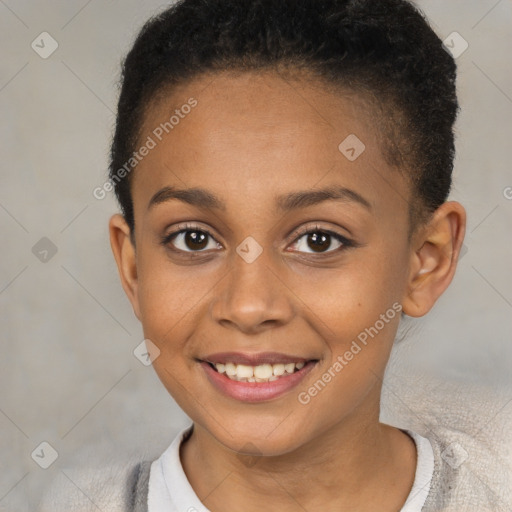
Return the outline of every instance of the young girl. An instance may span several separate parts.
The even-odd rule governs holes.
[[[504,510],[461,474],[454,459],[463,456],[440,435],[423,436],[411,430],[392,427],[379,421],[383,376],[402,315],[419,318],[427,313],[452,281],[464,236],[466,217],[462,205],[448,200],[454,154],[453,126],[458,111],[455,62],[418,10],[405,0],[183,0],[146,23],[125,61],[109,177],[123,211],[110,219],[111,243],[123,286],[143,327],[149,357],[164,386],[192,421],[159,458],[138,465],[128,485],[133,492],[129,510],[156,512],[294,511],[409,512],[451,510]]]

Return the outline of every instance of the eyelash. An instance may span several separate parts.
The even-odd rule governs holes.
[[[294,238],[292,245],[294,244],[304,236],[315,233],[322,233],[330,236],[342,244],[341,246],[336,249],[327,251],[322,253],[300,253],[314,256],[331,255],[335,253],[351,247],[355,247],[356,243],[348,239],[342,235],[328,229],[324,229],[317,225],[316,224],[313,228],[309,227],[294,234]],[[180,234],[190,231],[196,231],[205,234],[216,241],[215,237],[207,230],[199,227],[199,226],[187,223],[187,224],[179,226],[176,230],[162,237],[161,244],[167,247],[175,253],[179,253],[193,257],[194,254],[200,254],[207,251],[204,250],[196,251],[185,251],[172,247],[171,241]]]

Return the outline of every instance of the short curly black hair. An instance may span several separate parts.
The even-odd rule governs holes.
[[[119,179],[119,171],[135,153],[147,106],[158,93],[210,72],[291,69],[312,73],[326,84],[360,93],[379,109],[378,124],[383,141],[382,148],[386,161],[403,171],[410,181],[414,199],[410,206],[414,224],[425,219],[446,200],[450,191],[455,148],[453,128],[459,109],[456,92],[456,63],[419,9],[405,0],[180,0],[145,23],[123,63],[115,133],[112,141],[109,178],[134,241],[134,213],[130,186],[132,173],[122,173],[125,179]]]

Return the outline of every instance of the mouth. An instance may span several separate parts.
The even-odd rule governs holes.
[[[258,402],[276,398],[297,386],[319,361],[318,359],[310,359],[273,353],[267,353],[255,355],[228,353],[210,355],[198,361],[203,368],[211,384],[223,394],[235,399],[247,402]]]

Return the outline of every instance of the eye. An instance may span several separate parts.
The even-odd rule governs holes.
[[[295,240],[291,246],[293,251],[304,252],[311,254],[319,254],[332,253],[355,245],[353,242],[342,235],[326,229],[321,229],[317,224],[314,228],[310,228],[295,235]],[[209,232],[194,225],[188,224],[184,226],[179,226],[177,230],[163,237],[161,244],[178,253],[197,253],[204,252],[209,249],[220,249],[222,247]],[[307,251],[308,247],[312,251]],[[336,245],[332,248],[333,243]]]
[[[215,241],[212,235],[207,231],[196,226],[187,224],[179,230],[166,235],[162,240],[162,244],[165,246],[171,246],[171,249],[177,252],[195,253],[204,251],[211,248],[215,249],[221,247],[219,243]],[[208,247],[209,243],[209,237],[212,242],[212,247]]]
[[[293,250],[298,250],[298,252],[304,252],[312,254],[322,254],[335,252],[344,248],[350,247],[354,244],[345,237],[338,233],[315,226],[314,228],[300,233],[299,234],[292,245]],[[333,242],[335,247],[332,249]],[[310,247],[311,252],[307,251]]]

